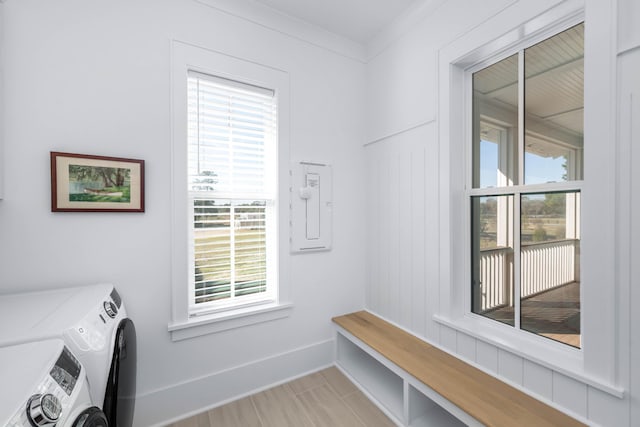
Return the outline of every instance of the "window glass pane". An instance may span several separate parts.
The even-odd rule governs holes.
[[[254,93],[247,89],[222,84],[216,80],[211,80],[196,74],[188,78],[189,100],[188,108],[189,118],[189,189],[193,191],[213,191],[225,193],[272,193],[275,183],[269,165],[275,146],[275,130],[276,122],[275,99],[273,94]]]
[[[583,155],[584,61],[584,24],[580,24],[525,50],[524,54],[525,70],[525,137],[524,184],[533,184],[583,179],[582,161]]]
[[[499,182],[503,182],[499,167],[499,153],[500,145],[503,135],[503,131],[494,127],[481,123],[481,136],[479,152],[481,161],[480,168],[480,187],[497,187]]]
[[[514,326],[513,288],[513,196],[471,197],[472,210],[472,312],[479,314]]]
[[[481,70],[473,74],[473,188],[482,188],[512,185],[514,180],[515,164],[517,142],[518,104],[518,58],[516,54]]]
[[[275,298],[274,265],[275,256],[266,256],[275,249],[274,216],[273,204],[275,199],[276,173],[276,101],[273,91],[241,83],[189,71],[188,80],[188,184],[193,211],[191,228],[192,234],[190,257],[191,281],[190,309],[192,313],[203,313],[211,309],[222,309],[241,304],[269,301]]]
[[[558,193],[526,194],[521,196],[521,291],[521,329],[526,330],[580,348],[580,192],[560,192]]]
[[[198,304],[228,298],[232,296],[231,289],[232,280],[231,261],[232,251],[231,218],[230,205],[212,200],[194,200],[194,250],[195,272],[195,303]]]
[[[254,294],[266,291],[266,277],[267,273],[266,248],[265,203],[261,201],[246,202],[235,207],[234,223],[235,243],[235,286],[236,296]]]
[[[195,304],[266,292],[267,263],[266,258],[266,205],[264,201],[237,201],[204,199],[194,201],[194,245],[195,279]]]

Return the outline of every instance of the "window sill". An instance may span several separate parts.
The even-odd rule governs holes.
[[[278,319],[290,316],[293,307],[293,303],[270,303],[266,304],[240,308],[235,310],[230,310],[205,316],[193,317],[184,322],[179,322],[171,323],[168,328],[172,341],[178,341],[246,326]]]
[[[583,355],[581,350],[568,347],[563,349],[546,339],[533,334],[529,337],[499,324],[470,316],[465,316],[459,319],[452,320],[435,314],[433,319],[438,323],[451,328],[504,350],[530,361],[567,376],[618,398],[623,399],[625,393],[624,389],[593,376],[584,370]]]

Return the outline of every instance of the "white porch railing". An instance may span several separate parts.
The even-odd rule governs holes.
[[[558,241],[528,244],[522,246],[520,262],[521,266],[521,298],[525,298],[550,289],[579,280],[579,271],[576,254],[579,247],[579,240],[572,239]],[[512,279],[513,275],[513,252],[511,248],[497,248],[480,251],[479,265],[480,269],[479,274],[480,285],[478,302],[480,306],[474,309],[482,312],[501,307],[513,305]]]
[[[481,307],[479,307],[481,312],[503,306],[512,305],[512,291],[513,250],[510,248],[495,248],[497,249],[484,250],[480,252],[480,301]]]
[[[523,245],[521,253],[521,297],[524,298],[578,280],[577,273],[576,254],[580,240],[572,239],[558,241]]]

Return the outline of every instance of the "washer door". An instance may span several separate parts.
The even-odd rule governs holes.
[[[132,427],[135,402],[136,386],[136,336],[134,324],[130,319],[126,318],[119,323],[116,333],[115,346],[105,394],[103,409],[110,427]]]
[[[82,412],[80,414],[73,423],[72,427],[109,427],[105,414],[99,408],[94,406],[86,409]]]

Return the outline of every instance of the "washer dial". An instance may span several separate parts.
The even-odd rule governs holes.
[[[37,394],[31,397],[27,405],[27,413],[29,420],[33,426],[38,427],[50,426],[55,424],[58,420],[62,411],[62,405],[59,399],[55,396],[49,393],[45,394]]]
[[[107,314],[110,318],[115,318],[118,312],[118,308],[117,307],[113,302],[109,301],[105,301],[103,305],[105,310]]]

